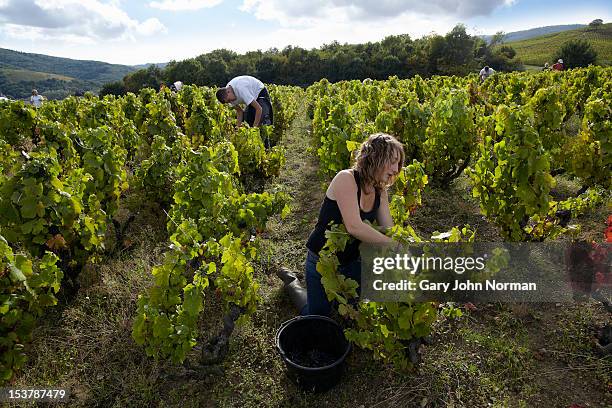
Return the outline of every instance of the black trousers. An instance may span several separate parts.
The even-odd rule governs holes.
[[[265,125],[273,125],[273,112],[269,94],[265,86],[260,92],[256,100],[260,104],[262,108],[262,115],[260,124]],[[256,110],[249,104],[245,112],[244,119],[252,128],[255,120]]]

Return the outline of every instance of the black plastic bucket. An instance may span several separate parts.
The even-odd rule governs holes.
[[[351,349],[351,345],[347,340],[340,325],[328,317],[316,315],[298,316],[283,323],[278,330],[276,336],[276,347],[287,367],[288,377],[303,389],[315,392],[320,392],[328,390],[338,383],[343,373],[345,366],[345,360]]]

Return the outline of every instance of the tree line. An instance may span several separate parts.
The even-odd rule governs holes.
[[[489,43],[479,37],[467,34],[465,25],[459,24],[444,36],[433,34],[414,40],[407,34],[388,36],[381,41],[361,44],[341,44],[335,41],[312,50],[289,46],[281,50],[274,48],[264,51],[259,50],[240,54],[224,48],[181,61],[170,61],[163,70],[153,65],[126,75],[123,80],[105,84],[99,94],[124,94],[128,92],[136,92],[145,87],[159,88],[163,84],[170,84],[179,80],[186,84],[193,84],[201,86],[223,86],[232,78],[239,75],[252,75],[266,83],[305,86],[324,78],[332,82],[355,79],[385,79],[392,75],[401,77],[443,75],[464,75],[488,65],[498,71],[509,71],[522,68],[522,64],[512,47],[502,44],[503,33],[497,33]]]

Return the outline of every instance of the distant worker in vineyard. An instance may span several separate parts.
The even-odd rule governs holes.
[[[318,220],[306,243],[308,249],[305,266],[306,291],[300,284],[295,274],[283,267],[277,274],[284,282],[284,289],[302,315],[316,314],[321,315],[329,315],[331,308],[321,281],[321,276],[316,269],[320,251],[326,243],[325,231],[330,228],[330,224],[344,224],[348,233],[355,238],[338,256],[340,263],[339,272],[348,278],[361,282],[361,261],[359,249],[360,242],[375,243],[391,243],[391,239],[364,221],[377,222],[381,227],[389,228],[393,226],[393,220],[390,214],[387,190],[401,170],[404,162],[404,152],[402,144],[392,136],[380,132],[371,136],[360,146],[353,168],[339,171],[328,186],[319,214]]]
[[[559,71],[563,71],[564,69],[564,64],[562,59],[558,59],[557,63],[553,64],[552,66],[552,70]]]
[[[36,89],[32,89],[32,94],[30,98],[30,104],[37,108],[41,107],[43,102],[43,96],[39,95]]]
[[[181,81],[177,81],[172,84],[171,83],[170,90],[173,92],[178,92],[182,89],[183,85],[183,82]]]
[[[543,66],[542,71],[549,71],[552,69],[549,66],[548,62],[545,62],[544,67]]]
[[[491,68],[488,66],[486,66],[480,71],[479,76],[481,81],[484,82],[487,78],[495,73],[495,71]]]
[[[240,127],[244,121],[252,127],[257,127],[261,125],[273,125],[273,113],[270,98],[268,91],[262,82],[256,78],[246,75],[233,78],[225,87],[217,89],[216,96],[220,103],[228,103],[236,109],[237,126]],[[245,111],[241,105],[247,106]]]

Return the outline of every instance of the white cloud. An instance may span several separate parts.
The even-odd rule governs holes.
[[[159,9],[164,10],[176,11],[193,10],[197,10],[205,8],[211,8],[220,4],[224,1],[222,0],[165,0],[161,1],[154,1],[149,3],[150,7]]]
[[[325,0],[311,0],[310,2],[290,1],[284,1],[244,0],[240,10],[254,14],[257,19],[264,20],[276,20],[282,25],[287,27],[296,26],[312,26],[316,25],[318,20],[325,20],[325,14],[332,14],[335,7],[330,7]],[[337,14],[336,17],[343,17]]]
[[[451,30],[456,23],[455,18],[439,16],[425,16],[408,14],[387,19],[383,25],[378,21],[361,21],[339,20],[320,21],[314,26],[301,26],[281,27],[275,30],[258,32],[245,42],[245,37],[248,33],[238,32],[218,38],[206,47],[206,52],[216,48],[228,48],[240,52],[252,51],[258,49],[265,50],[272,47],[281,49],[288,45],[297,46],[308,49],[317,48],[324,44],[328,44],[334,41],[353,44],[379,41],[390,35],[408,34],[414,39],[419,38],[432,32],[444,34]]]
[[[8,0],[0,4],[0,32],[11,38],[22,39],[26,38],[64,41],[76,44],[93,43],[102,40],[117,40],[134,39],[136,35],[148,36],[160,32],[167,32],[166,28],[158,19],[154,18],[141,22],[130,17],[119,6],[119,2],[114,0],[109,3],[105,3],[97,0]]]
[[[432,0],[426,3],[414,0],[403,1],[397,0],[356,1],[340,0],[312,0],[308,2],[293,0],[244,0],[240,10],[253,14],[258,19],[278,22],[281,27],[270,33],[263,33],[257,36],[257,48],[275,47],[280,48],[286,45],[295,45],[307,48],[318,47],[323,44],[335,41],[351,43],[361,43],[371,41],[379,41],[389,35],[408,34],[414,39],[434,32],[445,34],[461,21],[459,15],[473,13],[491,13],[493,9],[511,0],[473,0],[469,1],[455,0],[448,1]],[[239,44],[240,49],[246,45]]]
[[[66,43],[86,45],[95,43],[95,41],[90,38],[72,34],[64,33],[55,33],[51,37],[48,33],[48,31],[40,27],[35,27],[11,24],[7,24],[2,28],[2,32],[13,39],[34,41],[49,40],[61,41]]]
[[[277,21],[284,27],[298,26],[313,26],[325,21],[368,21],[392,19],[404,15],[417,15],[444,18],[448,17],[463,18],[467,19],[471,17],[489,15],[497,8],[501,6],[510,6],[517,0],[431,0],[427,1],[415,0],[402,1],[402,0],[313,0],[308,2],[301,0],[244,0],[240,10],[254,14],[259,19]]]
[[[163,32],[166,33],[167,31],[166,27],[156,18],[150,18],[139,24],[136,28],[136,32],[144,36],[149,36],[159,32]]]
[[[514,0],[430,0],[426,2],[414,0],[312,0],[308,2],[297,0],[243,0],[240,10],[254,15],[257,19],[277,22],[281,27],[273,31],[259,34],[251,44],[243,42],[219,45],[241,51],[256,48],[265,49],[269,47],[283,48],[288,45],[300,46],[306,48],[316,48],[335,41],[354,44],[380,40],[389,35],[409,34],[413,40],[433,32],[444,35],[461,21],[468,23],[474,16],[491,14],[496,8],[509,6]]]

